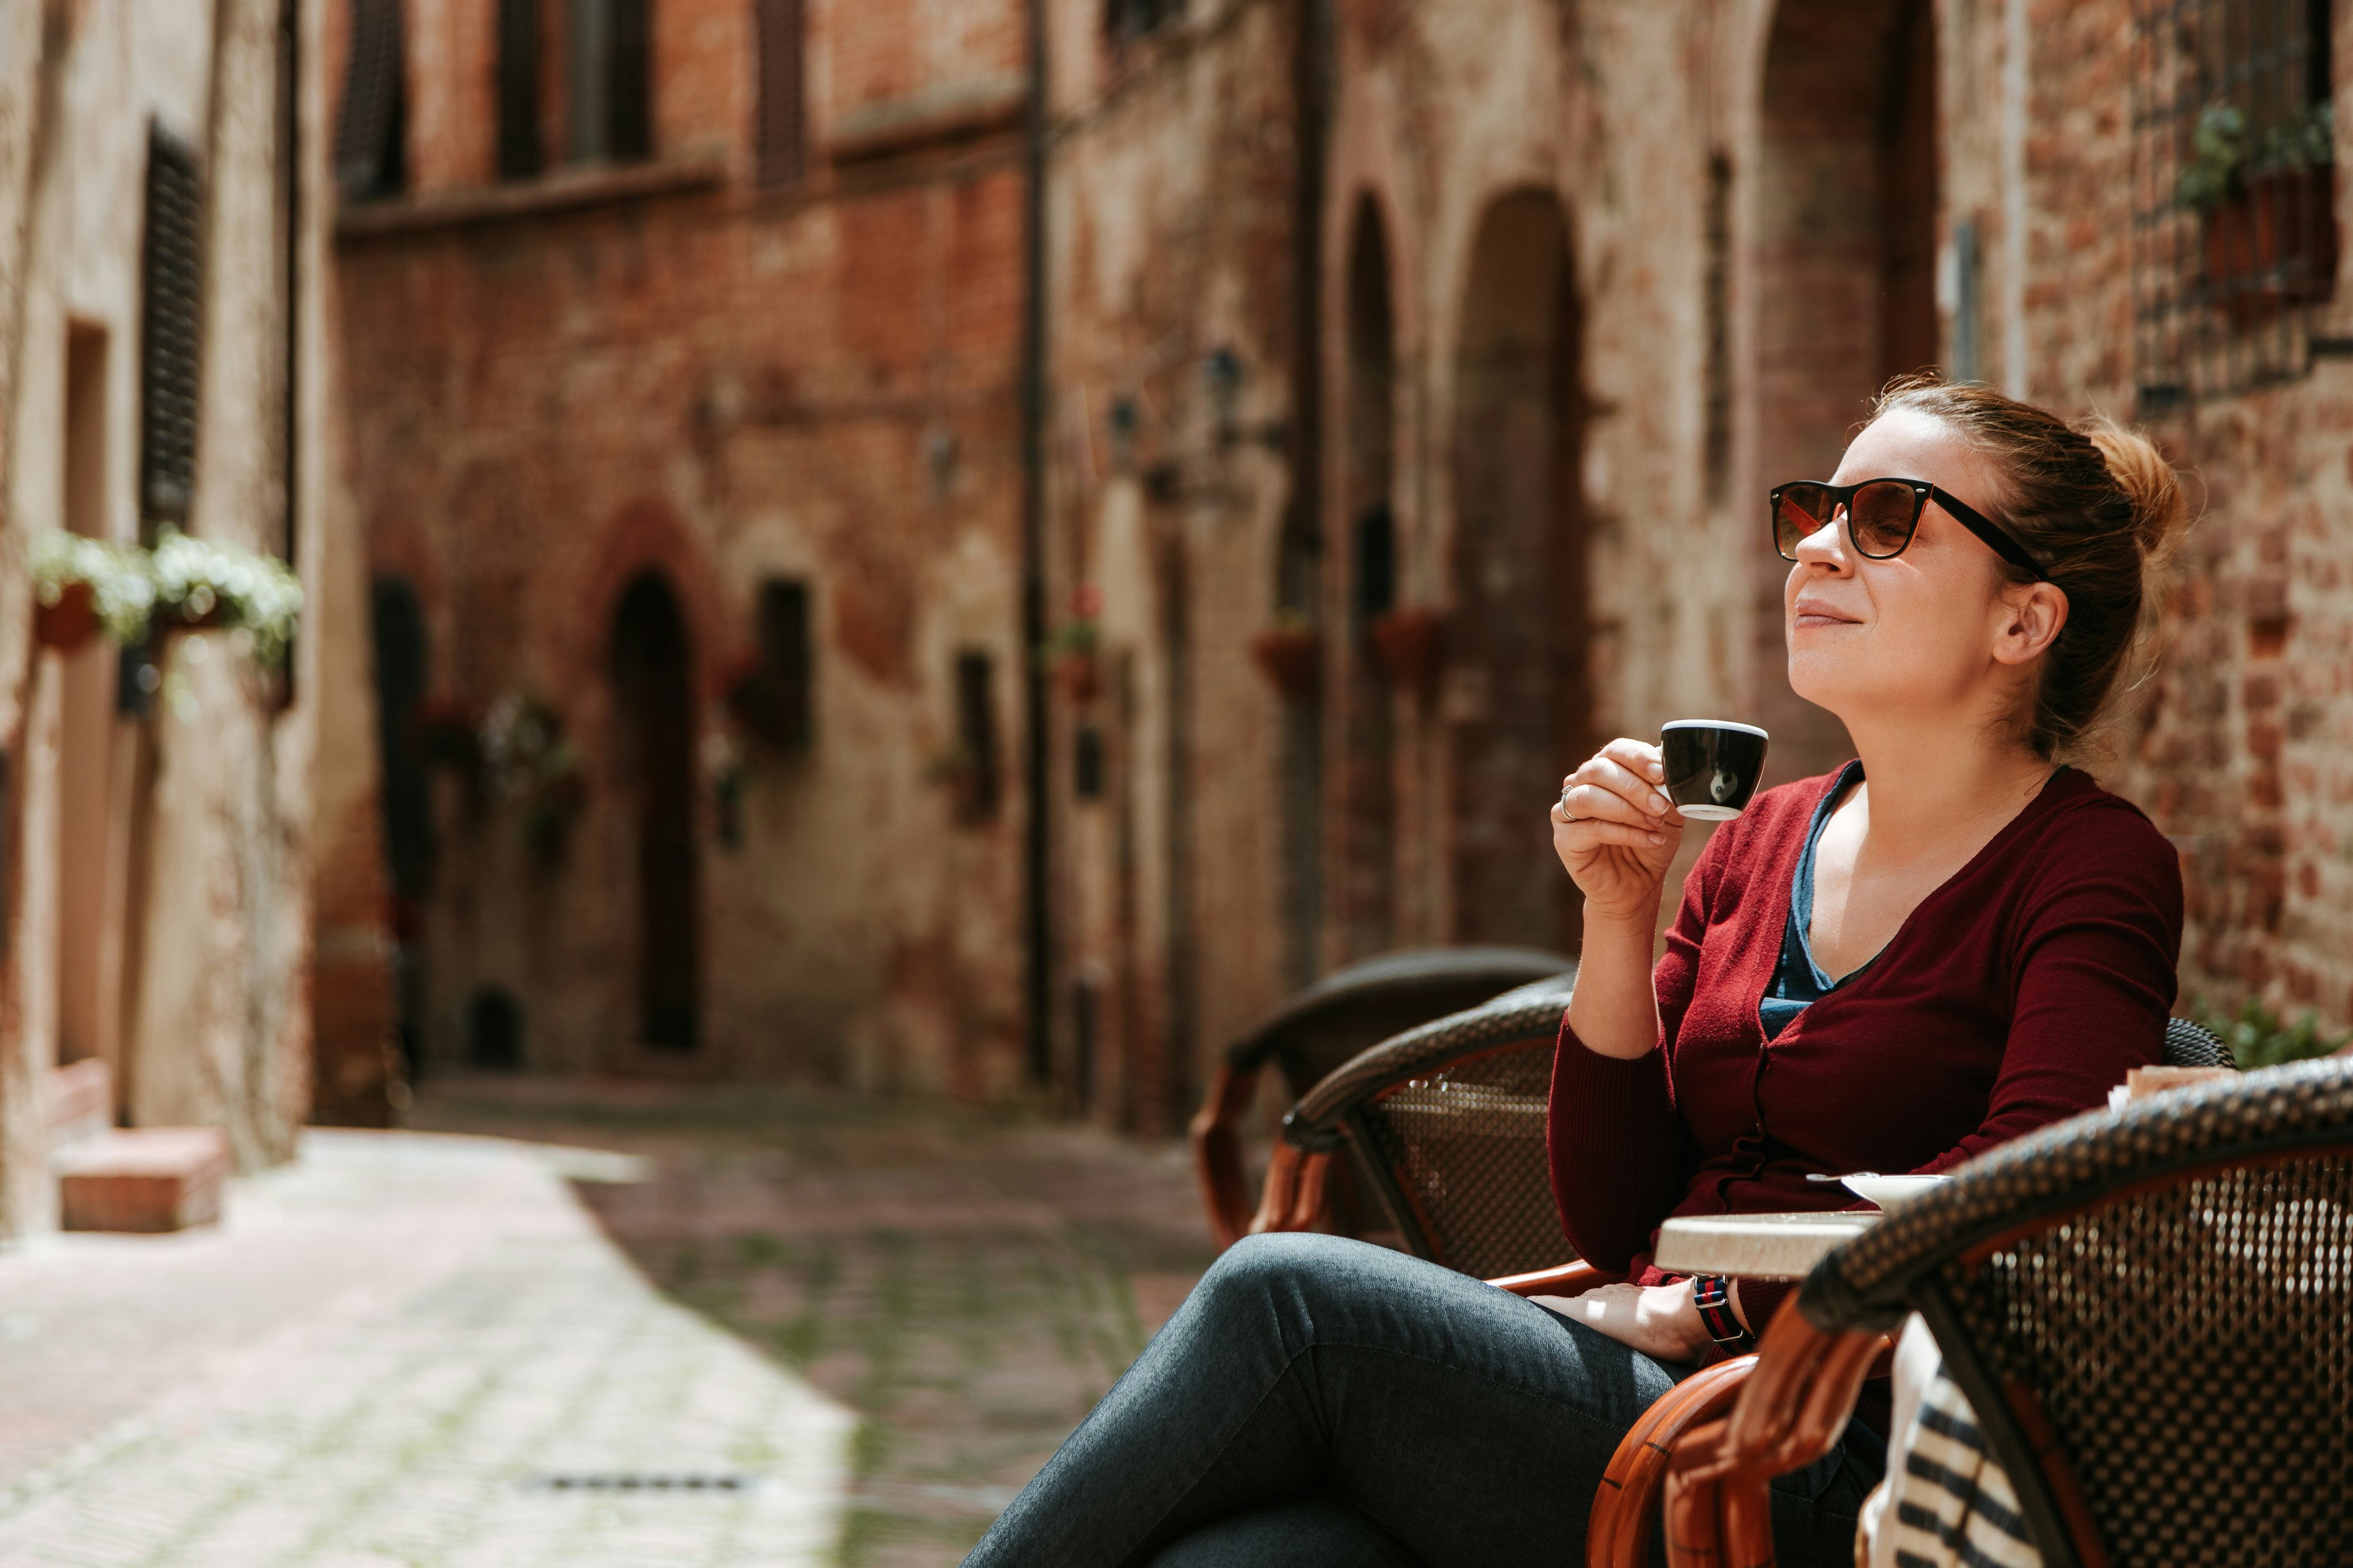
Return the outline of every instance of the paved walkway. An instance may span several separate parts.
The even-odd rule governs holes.
[[[956,1111],[767,1092],[475,1080],[432,1087],[414,1120],[441,1131],[310,1133],[296,1165],[234,1184],[223,1226],[176,1237],[61,1237],[0,1256],[0,1563],[333,1568],[579,1565],[950,1564],[1125,1364],[1210,1255],[1182,1158],[1066,1128],[1011,1124]]]

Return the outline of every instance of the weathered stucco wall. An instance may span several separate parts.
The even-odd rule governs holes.
[[[321,708],[364,695],[327,684],[334,628],[315,612],[335,532],[322,507],[303,506],[289,529],[286,473],[321,474],[317,318],[296,353],[310,416],[287,426],[286,163],[280,105],[280,8],[269,0],[193,7],[160,0],[94,0],[62,11],[9,5],[0,118],[0,342],[5,353],[5,522],[0,552],[16,563],[0,590],[0,744],[6,752],[10,908],[0,1034],[0,1145],[7,1177],[0,1234],[25,1234],[56,1220],[48,1159],[47,1076],[62,1061],[99,1056],[111,1064],[122,1122],[221,1125],[247,1166],[285,1158],[309,1107],[310,774]],[[206,206],[197,479],[188,531],[274,552],[291,537],[314,609],[287,676],[267,679],[227,633],[173,632],[157,646],[162,690],[145,714],[118,705],[118,653],[102,641],[62,656],[34,642],[24,549],[35,531],[63,527],[122,541],[139,537],[145,195],[151,122],[195,150]],[[315,89],[303,120],[306,195],[324,171]],[[299,45],[300,78],[316,89],[316,28]],[[321,208],[311,200],[298,231],[316,257]]]

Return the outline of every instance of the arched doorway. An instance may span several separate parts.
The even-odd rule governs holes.
[[[1451,689],[1453,892],[1458,941],[1575,945],[1577,908],[1546,845],[1544,811],[1548,788],[1592,747],[1585,523],[1577,487],[1584,419],[1580,325],[1566,221],[1551,193],[1527,190],[1497,199],[1480,222],[1466,284],[1455,384],[1455,517]]]
[[[1354,645],[1343,704],[1341,928],[1347,959],[1385,952],[1395,942],[1396,820],[1391,696],[1372,645],[1372,624],[1396,605],[1398,572],[1397,529],[1393,509],[1395,354],[1388,249],[1378,205],[1369,195],[1357,203],[1347,272],[1344,511],[1348,531],[1349,634]]]
[[[1757,488],[1789,479],[1830,477],[1873,392],[1894,375],[1934,365],[1939,354],[1934,279],[1937,214],[1934,8],[1924,0],[1787,0],[1778,7],[1766,57],[1754,219]],[[1775,781],[1820,773],[1850,754],[1846,735],[1834,717],[1799,700],[1787,685],[1782,600],[1786,566],[1763,547],[1762,496],[1752,500],[1758,521],[1755,612],[1757,720],[1774,733],[1769,772]]]
[[[417,710],[428,689],[428,643],[425,620],[415,589],[404,579],[384,576],[371,584],[371,618],[380,764],[380,807],[386,872],[393,901],[394,973],[398,1041],[410,1083],[421,1078],[423,994],[421,924],[424,903],[429,894],[435,847],[428,778],[416,732]]]
[[[693,799],[694,703],[691,649],[677,597],[662,574],[649,570],[633,578],[621,596],[615,616],[612,653],[617,761],[634,834],[638,963],[638,1043],[653,1051],[688,1052],[699,1046],[699,929]]]

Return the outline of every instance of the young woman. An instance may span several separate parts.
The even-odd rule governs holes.
[[[1550,1121],[1556,1197],[1579,1254],[1629,1280],[1575,1299],[1528,1302],[1423,1261],[1318,1235],[1254,1237],[1226,1252],[1170,1322],[967,1558],[967,1568],[1278,1568],[1577,1561],[1595,1487],[1620,1436],[1673,1381],[1760,1328],[1788,1286],[1669,1279],[1648,1263],[1652,1237],[1667,1215],[1836,1207],[1852,1200],[1808,1173],[1939,1171],[2033,1128],[2099,1105],[2131,1067],[2157,1061],[2174,993],[2182,901],[2175,852],[2136,810],[2072,767],[2132,662],[2156,566],[2183,518],[2175,475],[2148,442],[2104,422],[2076,426],[1989,391],[1913,378],[1890,387],[1831,482],[1781,486],[1772,499],[1793,688],[1843,720],[1859,754],[1838,773],[1767,791],[1702,852],[1655,969],[1652,932],[1683,824],[1662,795],[1656,747],[1619,739],[1568,776],[1551,818],[1555,849],[1586,899],[1584,954],[1557,1055]],[[1858,1421],[1838,1452],[1776,1488],[1776,1543],[1785,1564],[1851,1563],[1855,1513],[1883,1462],[1881,1438]]]

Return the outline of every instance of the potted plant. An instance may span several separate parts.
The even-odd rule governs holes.
[[[1037,651],[1040,666],[1059,685],[1069,700],[1078,705],[1092,702],[1101,692],[1099,656],[1100,626],[1092,615],[1073,617],[1054,629]]]
[[[2283,303],[2301,303],[2328,297],[2334,289],[2337,258],[2332,111],[2326,102],[2312,104],[2253,136],[2242,109],[2220,100],[2205,106],[2192,127],[2191,152],[2175,184],[2176,203],[2200,214],[2206,287],[2214,301],[2238,324]]]
[[[147,559],[153,589],[153,619],[164,629],[237,628],[247,634],[254,658],[267,668],[283,660],[299,626],[303,594],[292,573],[274,558],[237,547],[164,530]]]
[[[493,797],[518,809],[522,836],[532,858],[544,868],[560,859],[574,823],[586,801],[585,777],[577,753],[565,738],[562,718],[550,704],[534,696],[510,691],[491,703],[480,728],[480,749]]]
[[[1445,620],[1440,611],[1426,606],[1399,607],[1376,618],[1368,627],[1380,668],[1391,682],[1426,697],[1433,689],[1443,661]]]
[[[59,531],[45,531],[34,536],[30,552],[35,591],[35,634],[41,646],[69,653],[101,630],[121,646],[135,646],[145,637],[154,595],[144,551]]]
[[[1279,613],[1273,626],[1253,637],[1250,647],[1253,658],[1276,689],[1289,701],[1303,702],[1311,700],[1321,687],[1322,646],[1320,634],[1312,621],[1300,610],[1287,609]]]

